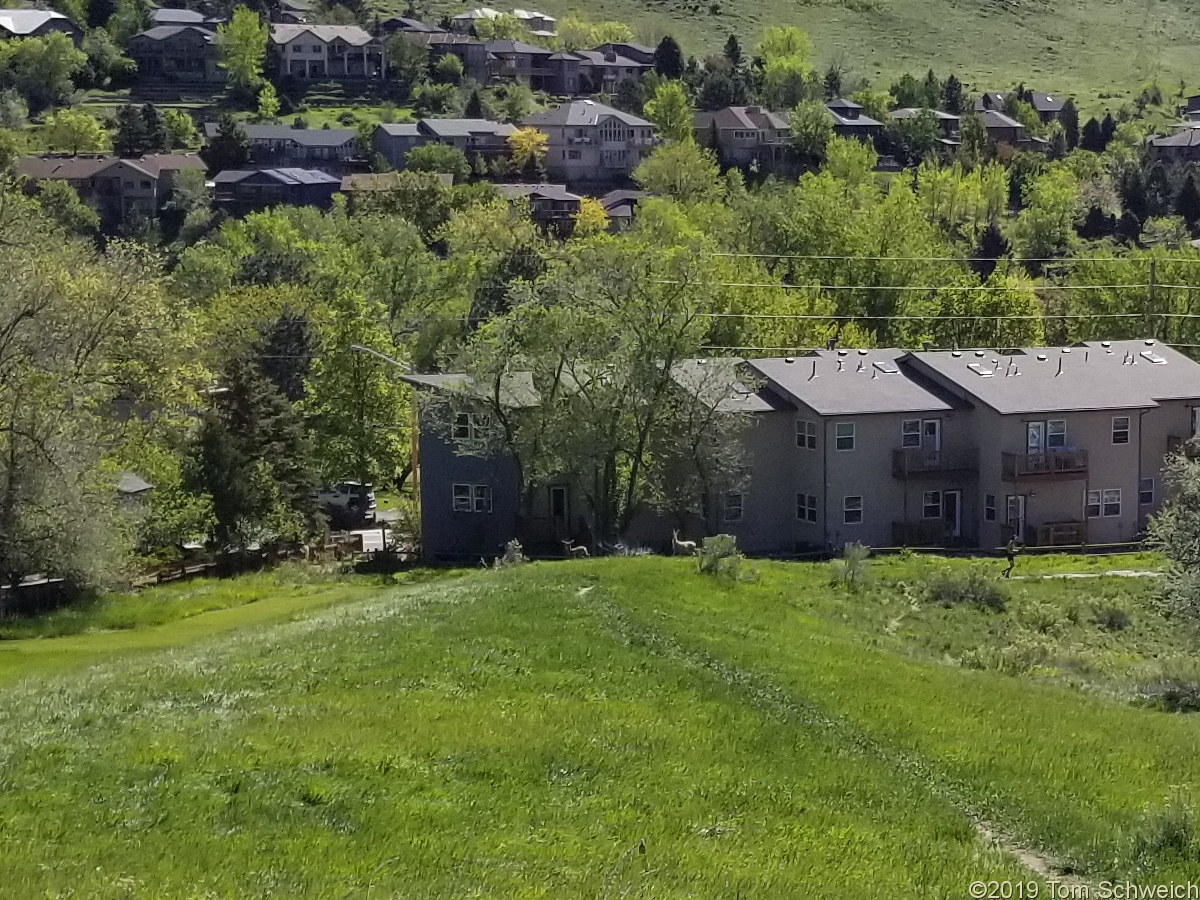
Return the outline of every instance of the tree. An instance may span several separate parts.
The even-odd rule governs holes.
[[[797,59],[806,67],[811,68],[812,54],[812,44],[807,34],[798,28],[790,26],[770,26],[764,30],[761,40],[755,49],[755,54],[762,62],[765,69],[771,62],[782,59]]]
[[[413,42],[406,33],[398,32],[385,39],[385,51],[387,58],[389,76],[400,85],[402,98],[410,95],[414,88],[427,79],[429,72],[429,47]]]
[[[638,115],[642,114],[646,100],[646,89],[643,81],[635,79],[624,79],[618,82],[613,104],[617,108]]]
[[[244,5],[238,5],[234,9],[229,22],[218,26],[216,39],[221,67],[226,71],[229,87],[245,97],[252,97],[261,79],[268,41],[268,28],[261,20],[259,15]]]
[[[581,201],[579,210],[574,219],[572,235],[577,238],[590,236],[607,230],[609,223],[608,215],[604,207],[599,200],[589,197],[584,197]]]
[[[450,114],[456,109],[459,102],[458,92],[455,86],[447,84],[428,84],[424,83],[416,86],[412,93],[413,114],[419,118]]]
[[[896,106],[902,108],[910,108],[923,107],[925,103],[925,93],[923,85],[910,74],[906,73],[890,86],[889,91],[893,98]]]
[[[1082,129],[1078,146],[1082,149],[1097,153],[1102,153],[1108,144],[1104,136],[1102,127],[1095,117],[1091,117],[1085,123]]]
[[[950,73],[943,84],[941,94],[942,110],[955,115],[961,114],[964,108],[964,94],[962,84],[954,75]]]
[[[127,104],[116,111],[116,129],[113,139],[113,146],[114,152],[123,157],[134,157],[142,155],[145,151],[146,141],[144,122],[141,112],[137,107],[131,104]]]
[[[123,86],[131,81],[136,71],[136,65],[131,58],[124,54],[105,28],[99,27],[89,32],[84,38],[81,48],[87,58],[87,63],[76,79],[79,86],[88,86],[101,89]]]
[[[171,149],[171,136],[163,114],[154,104],[147,103],[142,106],[140,111],[147,148],[148,152],[161,152]]]
[[[1107,147],[1108,143],[1112,141],[1117,132],[1117,125],[1110,111],[1107,111],[1100,125],[1104,146]]]
[[[1078,146],[1080,138],[1080,130],[1078,112],[1072,97],[1068,98],[1064,103],[1058,119],[1062,126],[1068,150],[1073,150]]]
[[[74,89],[73,78],[82,71],[87,62],[87,55],[76,48],[70,37],[59,31],[40,37],[25,38],[0,43],[0,85],[15,88],[26,101],[31,111],[38,112],[51,104],[64,102]]]
[[[1200,459],[1196,456],[1194,438],[1184,449],[1168,456],[1163,473],[1165,498],[1160,511],[1149,519],[1150,545],[1162,552],[1169,562],[1168,579],[1168,597],[1177,610],[1193,618],[1200,613]]]
[[[164,127],[168,136],[168,148],[173,149],[187,149],[195,147],[200,143],[199,133],[190,115],[180,110],[169,109],[163,112]]]
[[[1193,176],[1189,174],[1185,179],[1176,200],[1174,208],[1175,213],[1183,219],[1193,230],[1200,221],[1200,190],[1198,190]]]
[[[842,73],[839,67],[831,63],[827,69],[823,81],[825,100],[832,100],[841,97],[842,91]]]
[[[654,61],[655,71],[663,78],[670,80],[677,80],[683,76],[685,69],[685,63],[682,51],[677,41],[668,34],[660,42],[654,52]]]
[[[826,148],[833,135],[833,123],[829,111],[823,104],[816,102],[799,103],[789,113],[789,123],[791,130],[791,144],[801,156],[812,162],[818,162],[824,158]]]
[[[66,108],[59,110],[47,118],[43,131],[46,142],[53,149],[65,150],[73,155],[82,152],[105,150],[109,144],[108,134],[94,117],[79,110]]]
[[[271,122],[277,119],[280,108],[280,102],[274,86],[268,82],[263,84],[258,93],[257,104],[257,116],[260,121]]]
[[[448,53],[441,56],[433,67],[433,75],[436,81],[442,84],[457,85],[462,81],[464,70],[463,64],[460,58],[453,54]]]
[[[657,128],[661,136],[669,140],[681,143],[693,141],[693,113],[686,93],[680,81],[665,81],[660,83],[653,96],[645,105],[645,115]]]
[[[941,129],[937,119],[931,109],[921,109],[918,114],[909,118],[893,120],[889,132],[897,149],[898,154],[907,164],[913,164],[928,156],[938,145],[938,140],[941,136]]]
[[[922,106],[931,109],[936,109],[942,98],[942,85],[931,68],[928,70],[922,85],[922,97],[923,101]]]
[[[216,135],[207,145],[202,154],[210,171],[215,172],[230,169],[236,169],[246,164],[250,157],[250,141],[245,131],[230,113],[224,113],[219,120]]]
[[[413,172],[425,172],[437,174],[447,174],[453,176],[455,182],[466,181],[470,176],[471,172],[469,163],[464,152],[453,146],[437,143],[429,143],[414,147],[407,152],[404,162],[406,169]]]
[[[730,34],[728,37],[723,49],[723,55],[728,61],[733,72],[737,72],[741,68],[743,61],[743,56],[741,47],[736,35]]]
[[[150,27],[151,21],[150,8],[146,0],[117,0],[113,13],[105,27],[118,47],[127,47],[131,38]]]
[[[1007,256],[1012,249],[996,221],[991,221],[980,233],[979,240],[972,254],[971,267],[982,281],[989,279],[994,271],[998,260]]]
[[[13,129],[23,129],[28,121],[29,108],[19,93],[11,88],[0,89],[0,128]]]
[[[668,144],[658,148],[633,171],[633,178],[643,189],[660,196],[669,197],[686,204],[716,199],[719,194],[719,167],[713,151],[701,148],[693,141]]]
[[[501,114],[505,122],[514,123],[520,122],[530,114],[536,107],[536,99],[530,87],[522,81],[514,81],[505,86],[501,103]]]
[[[1016,223],[1016,232],[1023,256],[1032,259],[1042,259],[1060,254],[1069,248],[1074,232],[1073,227],[1078,188],[1073,175],[1064,169],[1054,168],[1026,182],[1022,193],[1025,206]]]
[[[524,171],[531,172],[539,169],[543,166],[548,147],[548,136],[535,128],[527,127],[518,129],[507,138],[513,162]]]
[[[487,117],[483,106],[482,98],[478,89],[474,89],[464,109],[464,117],[468,119],[483,119]]]

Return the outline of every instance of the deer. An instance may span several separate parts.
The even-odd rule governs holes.
[[[560,542],[563,544],[565,553],[568,558],[581,558],[590,557],[590,553],[585,545],[575,545],[571,539],[564,539]]]
[[[675,555],[683,553],[689,555],[696,555],[698,551],[696,541],[680,540],[678,530],[673,530],[672,548]]]

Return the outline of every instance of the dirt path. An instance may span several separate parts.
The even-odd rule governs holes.
[[[1036,580],[1060,578],[1065,579],[1079,579],[1109,577],[1136,578],[1157,578],[1163,575],[1161,571],[1143,570],[1111,570],[1102,572],[1076,573],[1054,573],[1023,575],[1013,575],[1007,580]]]
[[[1059,865],[1050,857],[1038,851],[1020,844],[1008,836],[1000,832],[987,822],[977,820],[974,824],[976,830],[983,842],[998,849],[1010,856],[1040,879],[1070,888],[1080,888],[1084,890],[1070,896],[1087,896],[1096,886]]]

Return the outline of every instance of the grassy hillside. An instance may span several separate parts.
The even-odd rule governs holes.
[[[74,666],[0,689],[0,883],[18,897],[963,897],[970,881],[1033,877],[1012,856],[980,841],[978,821],[1094,880],[1113,874],[1146,883],[1200,876],[1200,831],[1190,812],[1200,774],[1200,723],[1135,703],[1137,686],[1164,673],[1194,673],[1195,631],[1155,613],[1150,578],[1032,579],[1013,583],[1005,612],[931,602],[919,587],[944,570],[997,569],[996,563],[896,559],[873,566],[874,585],[858,595],[829,587],[826,566],[765,564],[756,583],[719,583],[694,574],[688,560],[616,559],[473,573],[423,586],[380,587],[284,623],[230,631],[161,653],[86,658],[81,642],[105,640],[106,633],[8,643],[48,646],[71,640]],[[1024,574],[1064,567],[1061,562],[1028,560]]]
[[[573,10],[592,20],[609,19],[627,22],[648,42],[670,32],[683,42],[685,50],[700,57],[718,51],[729,33],[737,33],[748,50],[767,25],[793,24],[810,33],[820,65],[839,60],[851,73],[887,84],[891,77],[907,70],[919,74],[932,67],[940,73],[952,71],[980,89],[1003,88],[1020,79],[1043,90],[1076,92],[1092,100],[1098,92],[1137,92],[1142,82],[1156,77],[1173,92],[1182,78],[1195,85],[1194,62],[1200,46],[1200,21],[1191,0],[1068,0],[1059,4],[1025,0],[813,0],[807,3],[778,0],[595,0],[585,6],[565,0],[548,0],[537,7],[559,17]],[[459,12],[466,4],[433,3],[438,12]]]

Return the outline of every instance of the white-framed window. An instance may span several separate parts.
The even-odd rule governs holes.
[[[986,521],[996,521],[996,496],[992,494],[985,494],[984,501],[984,517]]]
[[[1119,444],[1127,444],[1130,440],[1130,417],[1114,417],[1112,420],[1112,442],[1114,445]]]
[[[854,422],[843,422],[835,424],[835,446],[837,451],[853,451],[855,448],[855,437],[856,427]]]
[[[490,513],[492,509],[492,494],[490,485],[469,484],[452,484],[452,507],[454,512],[481,513]]]
[[[817,519],[817,496],[801,492],[796,494],[796,520],[816,523]]]
[[[920,419],[902,421],[902,447],[907,448],[919,448],[921,445],[921,421]]]
[[[1067,438],[1065,420],[1048,420],[1046,424],[1046,446],[1051,449],[1056,448],[1065,448],[1067,445]]]
[[[843,499],[843,518],[844,524],[860,524],[863,520],[863,496],[855,495],[853,496],[845,496]]]
[[[1101,514],[1101,491],[1097,490],[1093,491],[1089,490],[1086,495],[1085,514],[1086,518],[1098,518]]]
[[[1155,479],[1152,477],[1142,477],[1139,482],[1139,505],[1152,505],[1154,502],[1155,488]]]
[[[923,519],[937,519],[941,517],[942,511],[942,500],[941,491],[923,491],[922,508]]]
[[[471,412],[457,412],[455,416],[453,431],[454,440],[462,442],[478,442],[483,440],[490,425],[490,419],[487,415]]]
[[[1121,502],[1122,498],[1120,489],[1105,489],[1102,496],[1104,517],[1119,517],[1121,514]]]
[[[815,450],[817,446],[817,426],[816,422],[805,420],[796,420],[796,446],[805,449]]]
[[[722,511],[722,520],[725,522],[737,522],[741,521],[743,514],[743,493],[735,491],[730,491],[725,493]]]

